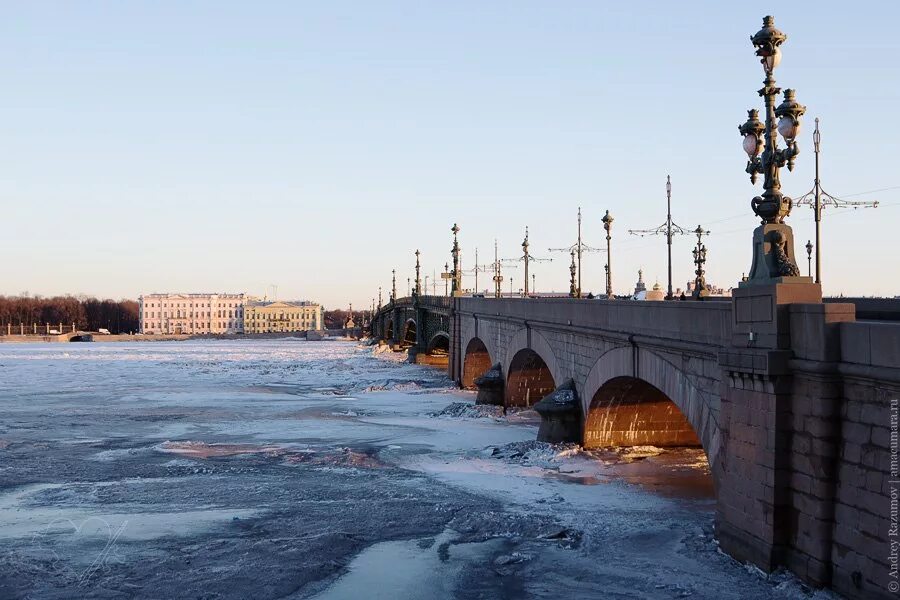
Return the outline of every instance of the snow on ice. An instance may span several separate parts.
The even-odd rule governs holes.
[[[712,533],[714,497],[703,452],[648,447],[583,451],[579,446],[536,443],[536,418],[532,411],[505,415],[496,407],[475,407],[473,394],[455,389],[441,370],[409,364],[403,355],[342,341],[238,340],[186,342],[0,345],[0,598],[562,598],[829,598],[829,593],[812,591],[785,572],[767,576],[720,553]]]

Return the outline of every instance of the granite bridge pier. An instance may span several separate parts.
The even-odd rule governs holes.
[[[562,298],[398,297],[375,313],[371,335],[396,347],[408,347],[418,362],[446,361],[449,376],[464,388],[479,389],[479,401],[511,407],[535,407],[544,420],[538,437],[547,441],[576,441],[587,447],[633,445],[702,446],[709,462],[717,496],[716,535],[724,552],[769,571],[782,565],[813,584],[832,587],[849,598],[889,598],[891,502],[896,506],[898,484],[891,475],[892,434],[895,453],[900,382],[900,322],[857,320],[853,303],[823,303],[819,285],[776,283],[741,288],[733,299],[696,302],[647,302]]]

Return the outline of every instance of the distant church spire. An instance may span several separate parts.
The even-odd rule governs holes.
[[[644,282],[642,277],[643,273],[642,269],[638,269],[638,280],[635,287],[634,294],[636,296],[641,292],[646,291],[646,286]]]

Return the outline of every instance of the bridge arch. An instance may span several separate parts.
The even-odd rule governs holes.
[[[558,382],[564,381],[566,377],[559,367],[555,354],[550,344],[543,335],[530,328],[522,328],[508,341],[505,358],[503,373],[508,375],[513,358],[521,350],[527,348],[537,353],[546,364],[554,380]]]
[[[450,344],[450,335],[445,331],[442,330],[435,333],[429,341],[427,347],[427,354],[449,354]]]
[[[513,357],[507,370],[507,376],[505,390],[505,407],[529,407],[534,405],[555,389],[556,383],[550,368],[542,356],[530,348],[521,348]]]
[[[529,328],[522,328],[508,341],[504,370],[506,376],[505,397],[505,406],[532,406],[553,390],[564,378],[550,344],[541,334]]]
[[[691,424],[671,399],[660,390],[643,380],[635,377],[622,376],[612,378],[603,384],[592,397],[584,428],[583,444],[584,448],[611,446],[634,446],[639,445],[700,447],[701,443]]]
[[[405,344],[411,345],[415,345],[417,341],[417,325],[415,319],[408,319],[404,325],[403,336],[401,341]]]
[[[626,422],[636,429],[644,427],[645,435],[631,434],[633,440],[660,446],[677,444],[680,440],[685,445],[700,445],[704,449],[715,481],[719,466],[720,432],[710,405],[709,394],[702,391],[690,380],[686,373],[658,354],[636,346],[617,347],[606,352],[597,360],[586,378],[581,395],[585,419],[583,440],[586,446],[592,444],[605,426],[607,434]],[[652,427],[659,427],[655,442],[651,438]]]
[[[489,370],[493,363],[490,353],[485,343],[479,337],[472,337],[468,342],[466,346],[463,361],[463,370],[461,380],[461,386],[465,389],[473,389],[475,380]]]

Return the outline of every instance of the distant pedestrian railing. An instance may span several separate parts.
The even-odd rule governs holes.
[[[28,324],[22,323],[7,323],[0,328],[0,336],[27,335],[54,335],[71,334],[77,332],[76,324],[50,323],[32,323]]]

